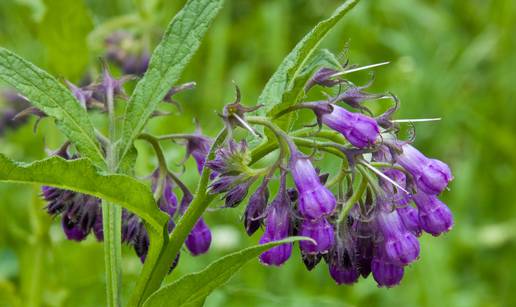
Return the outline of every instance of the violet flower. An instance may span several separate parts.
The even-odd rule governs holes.
[[[434,237],[450,230],[453,226],[453,216],[449,208],[434,195],[429,195],[422,192],[418,192],[413,196],[416,204],[419,210],[419,221],[422,229],[428,233],[432,234]]]
[[[211,244],[212,237],[211,232],[204,220],[200,218],[195,225],[187,237],[185,243],[189,251],[195,256],[207,252]]]
[[[249,236],[256,232],[261,225],[264,217],[269,197],[269,192],[267,186],[269,181],[265,178],[261,184],[249,199],[249,201],[244,214],[244,224],[246,231]]]
[[[317,220],[310,220],[306,219],[302,221],[298,235],[308,237],[313,239],[317,243],[315,244],[310,241],[305,240],[299,242],[300,247],[303,253],[310,254],[316,254],[320,253],[323,254],[328,252],[335,242],[335,236],[333,226],[324,218]]]

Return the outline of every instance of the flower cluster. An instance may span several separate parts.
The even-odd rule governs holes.
[[[312,238],[299,243],[302,260],[309,271],[323,259],[327,263],[330,276],[339,284],[354,284],[362,275],[365,279],[371,274],[380,287],[391,287],[400,283],[405,268],[419,258],[421,246],[418,238],[424,232],[437,236],[450,230],[453,224],[451,210],[437,198],[453,178],[449,167],[439,160],[427,158],[407,141],[397,139],[398,124],[392,117],[400,104],[393,94],[372,94],[364,91],[367,86],[359,87],[340,77],[339,71],[322,67],[308,82],[305,88],[345,86],[345,90],[326,100],[301,103],[278,112],[279,116],[301,109],[312,109],[320,128],[311,134],[283,131],[267,118],[248,116],[241,111],[234,124],[225,124],[230,130],[239,126],[253,132],[252,125],[262,125],[275,135],[280,154],[276,163],[264,169],[253,169],[252,165],[257,159],[244,141],[238,143],[232,139],[216,151],[216,157],[206,163],[217,175],[211,183],[211,193],[224,193],[226,207],[234,207],[243,202],[253,183],[263,176],[263,180],[249,198],[243,217],[246,232],[251,235],[264,225],[263,233],[259,241],[262,244],[296,235]],[[328,183],[313,164],[313,159],[300,151],[297,146],[310,147],[332,153],[342,160],[342,168]],[[293,243],[286,243],[270,249],[259,257],[262,264],[280,266],[292,256]],[[390,98],[396,103],[393,107],[377,117],[365,106],[365,101]],[[269,204],[269,186],[279,169],[279,190]],[[238,101],[228,106],[234,109],[246,110]],[[292,177],[294,188],[287,186],[287,173]],[[332,187],[339,187],[339,193],[332,192]],[[343,139],[336,138],[332,131],[337,132]]]

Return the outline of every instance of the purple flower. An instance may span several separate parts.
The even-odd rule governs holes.
[[[349,285],[355,283],[358,279],[360,275],[356,268],[352,266],[348,267],[339,266],[339,265],[330,264],[329,267],[329,272],[331,276],[337,284],[342,285],[340,284],[345,284]]]
[[[305,240],[300,242],[300,247],[303,253],[310,254],[327,253],[333,245],[335,241],[335,236],[333,226],[324,218],[317,220],[309,220],[305,219],[302,223],[300,227],[299,235],[312,238],[317,244]]]
[[[161,211],[165,212],[172,218],[177,210],[178,206],[178,201],[176,196],[173,191],[173,184],[172,180],[168,177],[165,178],[165,179],[162,196],[159,201],[159,206],[161,210]]]
[[[435,236],[439,235],[450,230],[453,225],[453,216],[449,208],[434,195],[429,195],[418,191],[413,197],[416,204],[419,210],[419,221],[423,230]]]
[[[333,79],[332,78],[334,74],[338,73],[338,71],[334,69],[329,68],[325,68],[323,67],[314,73],[314,74],[308,81],[305,87],[305,92],[308,92],[313,86],[318,85],[325,87],[332,87],[342,82],[341,80]]]
[[[292,153],[290,161],[290,170],[297,189],[299,193],[298,197],[299,201],[299,211],[304,218],[315,220],[332,213],[336,205],[336,200],[334,196],[320,181],[317,173],[309,159],[297,151]]]
[[[362,221],[359,217],[353,222],[352,229],[350,232],[350,235],[354,244],[355,256],[355,260],[358,272],[365,278],[370,274],[371,270],[371,263],[374,253],[374,239],[375,239],[373,235],[376,231],[374,223]]]
[[[301,252],[302,260],[304,264],[308,271],[310,271],[318,265],[322,258],[322,254],[316,253],[318,254],[308,254]]]
[[[280,188],[277,195],[267,210],[267,214],[265,222],[265,231],[258,243],[263,244],[287,238],[291,232],[291,216],[290,201],[286,189],[286,174],[282,172]],[[285,243],[270,249],[260,255],[259,259],[263,264],[279,266],[288,260],[291,254],[293,243]]]
[[[200,218],[195,225],[189,234],[185,241],[185,243],[189,251],[195,256],[207,252],[210,246],[212,237],[211,236],[211,232],[204,220]]]
[[[268,180],[264,179],[262,183],[253,194],[250,198],[244,214],[244,225],[247,233],[250,237],[261,226],[265,211],[268,203],[269,193],[267,188]]]
[[[198,168],[198,172],[201,173],[205,163],[205,161],[210,150],[212,143],[211,139],[200,134],[195,134],[187,138],[186,151],[186,159],[191,155],[195,160]]]
[[[398,285],[402,279],[404,274],[404,267],[390,262],[379,252],[373,259],[371,265],[373,276],[379,287],[392,287]]]
[[[378,228],[383,237],[383,247],[385,251],[385,258],[391,262],[398,265],[406,265],[414,261],[418,258],[420,250],[419,242],[417,238],[414,234],[407,230],[396,210],[389,212],[385,212],[384,210],[380,210],[376,216],[376,220]]]
[[[424,192],[428,194],[438,194],[442,192],[453,178],[450,168],[443,162],[439,160],[427,158],[420,152],[412,146],[408,144],[402,146],[403,153],[397,156],[397,162],[407,170],[413,176],[418,187]]]
[[[417,209],[408,205],[405,206],[401,207],[399,207],[396,209],[406,229],[413,233],[415,235],[419,237],[422,233],[422,229]]]
[[[375,143],[380,132],[379,127],[374,119],[363,114],[350,112],[343,108],[336,105],[332,105],[334,110],[330,113],[324,113],[320,115],[323,123],[332,129],[337,131],[344,135],[345,138],[353,145],[359,148],[367,147]]]
[[[411,201],[411,196],[391,183],[384,179],[381,180],[381,185],[383,189],[387,191],[390,198],[395,204],[403,206],[407,204]],[[406,176],[403,172],[395,169],[388,169],[383,171],[383,173],[395,182],[400,186],[407,189],[407,185]]]
[[[228,208],[233,208],[235,207],[243,201],[247,194],[250,186],[254,181],[256,179],[255,177],[251,177],[251,178],[235,186],[225,194],[225,207]]]

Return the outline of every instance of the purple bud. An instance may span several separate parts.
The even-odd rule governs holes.
[[[242,183],[238,184],[231,189],[225,196],[225,207],[228,208],[233,208],[235,207],[243,201],[247,194],[249,189],[250,185],[254,182],[255,178],[252,178],[247,180]]]
[[[104,237],[103,232],[103,226],[102,211],[100,207],[97,213],[97,218],[96,216],[95,222],[92,228],[94,234],[96,238],[99,242],[103,241]]]
[[[137,255],[140,259],[142,263],[144,263],[147,255],[150,241],[146,230],[143,226],[138,229],[138,233],[135,235],[134,244],[134,249]]]
[[[189,251],[195,256],[207,252],[210,246],[212,237],[211,236],[211,232],[204,220],[200,218],[195,225],[189,234],[185,241],[185,243]]]
[[[333,194],[319,181],[319,177],[316,172],[312,164],[308,158],[303,156],[298,152],[294,152],[291,157],[290,164],[290,170],[299,194],[299,211],[306,219],[318,219],[333,212],[336,205],[336,200]]]
[[[430,195],[420,192],[419,192],[413,196],[415,202],[419,209],[419,221],[423,230],[435,236],[448,231],[453,227],[453,216],[449,208],[434,195]]]
[[[396,209],[401,219],[407,230],[408,230],[418,237],[421,235],[422,231],[419,218],[418,211],[416,208],[406,205],[408,206],[400,207]]]
[[[342,81],[333,79],[332,78],[333,75],[339,71],[329,68],[325,68],[323,67],[314,73],[314,75],[310,78],[305,87],[305,92],[306,92],[312,88],[313,86],[318,85],[325,87],[332,87],[340,83]]]
[[[342,285],[340,284],[345,284],[349,285],[355,283],[358,279],[360,275],[356,268],[352,266],[348,267],[339,266],[339,265],[330,264],[329,267],[329,271],[331,276],[337,284]]]
[[[163,194],[159,201],[159,205],[161,210],[166,213],[172,218],[177,210],[178,206],[178,201],[176,196],[173,191],[173,185],[171,179],[167,177],[165,180],[163,190]]]
[[[389,262],[382,257],[375,256],[373,259],[371,264],[373,276],[379,287],[392,287],[398,285],[402,279],[404,274],[404,269],[403,267]]]
[[[376,121],[372,118],[362,114],[350,112],[343,108],[333,104],[333,112],[322,114],[322,122],[330,128],[339,132],[353,145],[359,148],[367,147],[375,143],[380,131]]]
[[[264,180],[262,183],[250,198],[244,214],[244,225],[246,229],[247,234],[250,236],[261,226],[264,215],[266,209],[269,196],[269,193],[267,188],[268,180]]]
[[[235,182],[239,180],[239,176],[218,176],[210,185],[209,193],[212,194],[216,194],[226,192],[235,184]]]
[[[290,203],[286,189],[286,174],[282,172],[280,188],[277,195],[269,207],[265,222],[265,230],[259,242],[261,244],[284,239],[290,235],[291,229],[291,213],[289,205]],[[270,249],[260,255],[259,259],[263,264],[279,266],[288,260],[291,255],[293,243],[285,243]]]
[[[383,246],[385,250],[385,258],[391,262],[398,265],[406,265],[412,262],[418,258],[420,250],[420,246],[416,236],[407,230],[396,210],[389,212],[387,212],[380,210],[377,215],[376,219],[379,230],[383,236]]]
[[[326,253],[328,252],[335,242],[335,236],[333,227],[324,217],[319,220],[304,220],[301,225],[299,235],[312,238],[317,244],[311,242],[306,240],[300,242],[300,247],[303,253],[309,254]]]
[[[200,134],[196,134],[188,137],[186,147],[186,157],[192,155],[196,162],[198,169],[199,173],[201,173],[205,163],[206,158],[210,150],[212,143],[211,139]]]
[[[397,157],[397,162],[407,170],[414,178],[418,187],[424,192],[428,194],[438,194],[442,192],[453,178],[450,169],[446,164],[439,160],[434,159],[430,159],[426,157],[414,147],[408,144],[402,145],[403,153]]]

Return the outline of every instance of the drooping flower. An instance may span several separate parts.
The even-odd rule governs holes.
[[[418,237],[420,236],[422,232],[422,228],[418,212],[418,209],[408,205],[396,208],[396,210],[398,213],[403,223],[407,230],[408,230]]]
[[[416,236],[406,228],[396,210],[388,211],[384,209],[380,209],[376,217],[376,221],[379,232],[383,235],[383,241],[382,245],[385,252],[385,258],[391,262],[398,265],[406,265],[414,261],[418,258],[420,250],[419,242]]]
[[[449,208],[434,195],[429,195],[422,192],[418,192],[413,196],[416,204],[419,210],[419,222],[423,230],[435,236],[448,231],[453,227],[453,216]]]
[[[325,87],[332,87],[340,83],[342,83],[342,80],[334,79],[332,76],[339,72],[335,69],[323,67],[314,73],[313,75],[308,81],[305,87],[305,92],[308,92],[313,86],[318,85]]]
[[[310,241],[306,240],[300,241],[300,247],[303,253],[308,254],[323,254],[328,252],[335,243],[335,236],[333,226],[324,218],[317,220],[311,220],[307,219],[303,220],[300,226],[299,235],[311,238],[317,243],[315,244]]]
[[[353,284],[358,280],[360,273],[356,263],[357,251],[355,250],[354,239],[347,228],[340,233],[345,236],[339,236],[328,256],[328,264],[330,276],[332,277],[337,284]]]
[[[195,225],[187,237],[185,243],[189,251],[195,256],[207,252],[211,244],[211,232],[204,220],[200,218]]]
[[[428,194],[438,194],[442,192],[453,178],[450,168],[442,161],[435,159],[430,159],[426,157],[419,151],[409,144],[404,144],[402,147],[403,153],[397,156],[397,162],[407,170],[413,176],[418,187],[422,191]]]
[[[249,199],[249,201],[244,214],[244,225],[247,233],[250,237],[254,233],[255,233],[262,224],[264,217],[269,197],[269,192],[267,187],[269,180],[265,178],[261,184]]]
[[[305,156],[298,151],[292,152],[289,164],[291,173],[298,192],[298,209],[302,216],[307,219],[316,220],[333,212],[336,205],[336,201],[335,197],[325,186],[321,184],[319,177],[308,157]]]
[[[404,270],[403,266],[396,264],[391,263],[384,255],[380,248],[379,248],[372,260],[371,266],[372,274],[379,287],[392,287],[398,285],[402,279],[404,274]]]
[[[286,174],[282,172],[281,179],[280,188],[275,198],[268,208],[265,223],[265,231],[258,243],[263,244],[287,238],[291,234],[292,224],[290,202],[286,189]],[[259,258],[262,263],[266,265],[271,265],[280,266],[290,258],[292,250],[292,243],[286,243],[272,248],[261,254]]]
[[[336,105],[332,105],[333,109],[332,113],[321,113],[321,121],[330,128],[339,132],[353,145],[359,148],[364,148],[373,145],[376,141],[380,132],[379,127],[374,119],[360,113],[354,113]]]

